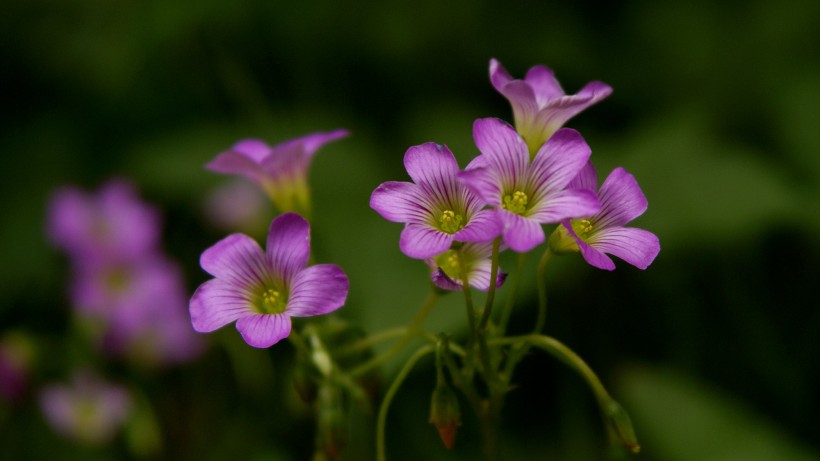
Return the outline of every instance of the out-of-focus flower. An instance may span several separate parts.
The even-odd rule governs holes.
[[[204,211],[208,220],[216,227],[229,232],[240,231],[255,234],[264,229],[270,215],[269,211],[271,204],[259,188],[245,180],[237,179],[221,185],[212,191],[207,197],[204,204]]]
[[[0,340],[0,401],[12,402],[20,399],[25,392],[27,387],[29,370],[33,357],[33,344],[29,339],[20,333],[6,333]]]
[[[471,286],[483,291],[489,290],[491,274],[491,265],[492,245],[491,241],[482,243],[466,243],[455,249],[451,249],[426,261],[433,271],[431,277],[434,284],[443,290],[458,291],[463,290],[463,283],[465,278]],[[508,276],[499,269],[496,280],[496,287],[500,287]],[[463,276],[458,259],[460,254],[467,273],[466,277]]]
[[[290,334],[292,317],[302,317],[326,314],[344,306],[350,282],[342,269],[333,264],[320,264],[307,267],[310,249],[310,231],[308,221],[294,213],[286,213],[273,220],[267,237],[267,250],[263,251],[254,240],[243,234],[230,235],[205,251],[200,258],[201,267],[216,278],[203,283],[195,292],[190,302],[190,313],[194,329],[199,332],[210,332],[234,321],[244,340],[253,347],[269,347]]]
[[[348,136],[348,131],[340,129],[325,133],[314,133],[273,146],[267,145],[264,141],[256,139],[246,139],[235,144],[230,150],[221,153],[206,165],[207,169],[221,173],[241,175],[254,182],[263,188],[280,211],[298,211],[306,214],[310,209],[309,189],[307,179],[308,168],[316,151],[327,143]]]
[[[451,151],[445,146],[433,143],[427,143],[409,148],[404,157],[404,166],[415,183],[394,181],[381,184],[371,195],[370,206],[387,220],[406,223],[400,238],[400,248],[408,257],[420,259],[430,258],[449,249],[453,242],[485,242],[493,239],[501,232],[491,210],[483,210],[485,203],[458,180],[459,167]]]
[[[502,234],[506,244],[515,252],[527,252],[543,242],[545,238],[541,224],[557,223],[565,219],[592,215],[599,210],[600,204],[593,191],[566,188],[588,160],[591,150],[579,133],[570,129],[560,129],[538,151],[534,159],[530,161],[525,142],[508,124],[496,118],[476,119],[473,132],[476,145],[481,153],[459,176],[465,184],[491,206],[495,208],[494,213],[503,226]]]
[[[564,220],[550,238],[550,247],[557,253],[580,251],[584,259],[591,265],[601,269],[614,270],[616,265],[606,254],[617,256],[632,265],[645,270],[653,261],[660,250],[659,239],[651,232],[641,229],[624,226],[644,213],[648,205],[647,200],[634,177],[624,169],[619,167],[612,171],[597,192],[602,207],[598,213],[581,219]],[[597,175],[592,163],[588,163],[569,186],[593,191],[597,190]]]
[[[575,95],[566,95],[551,70],[542,65],[531,67],[523,80],[513,79],[503,66],[495,59],[491,59],[489,69],[491,83],[495,89],[509,100],[513,109],[515,125],[519,133],[526,141],[531,155],[535,154],[541,146],[547,140],[570,119],[588,107],[610,95],[613,89],[605,84],[597,81],[589,83]]]
[[[90,444],[102,444],[113,438],[128,419],[133,405],[132,398],[125,388],[105,381],[91,372],[83,371],[75,373],[70,384],[53,384],[42,388],[39,397],[40,405],[46,420],[55,431],[71,439]]]
[[[134,187],[125,180],[114,180],[103,186],[97,194],[89,194],[73,187],[64,187],[53,194],[49,207],[48,234],[54,245],[69,254],[75,264],[87,266],[112,261],[129,261],[141,259],[146,253],[154,250],[158,243],[160,234],[159,215],[155,209],[141,201]]]

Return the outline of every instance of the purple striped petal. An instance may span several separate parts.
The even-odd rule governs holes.
[[[430,217],[430,211],[424,206],[424,202],[419,197],[420,192],[414,183],[390,181],[379,185],[371,195],[370,207],[386,219],[393,222],[427,222]]]
[[[633,175],[622,168],[618,167],[610,173],[604,182],[598,194],[600,198],[602,207],[600,213],[595,217],[597,226],[604,227],[623,226],[644,213],[648,205],[646,198]]]
[[[502,220],[504,226],[503,237],[506,244],[514,251],[521,253],[528,252],[540,244],[545,240],[545,234],[539,222],[504,210],[498,210],[498,213]]]
[[[285,213],[272,221],[267,240],[267,255],[269,263],[275,275],[281,278],[282,282],[288,283],[296,273],[305,268],[309,259],[310,245],[310,231],[308,222],[302,217],[295,213]]]
[[[603,229],[593,235],[589,245],[598,250],[618,257],[630,264],[641,269],[646,269],[654,260],[660,250],[659,239],[652,233],[639,228],[614,227]]]
[[[578,174],[584,168],[591,154],[591,149],[580,134],[576,131],[568,128],[564,128],[557,131],[538,151],[532,163],[530,180],[535,191],[546,194],[563,190]]]
[[[326,144],[333,141],[344,138],[350,135],[350,131],[343,129],[338,129],[330,132],[322,133],[312,133],[296,140],[301,142],[305,151],[308,156],[312,156],[316,151]]]
[[[200,264],[203,269],[212,275],[229,283],[241,289],[249,289],[253,286],[264,283],[270,275],[263,251],[254,240],[243,234],[231,234],[204,251],[200,258]]]
[[[567,189],[581,189],[590,190],[594,192],[598,190],[597,174],[594,166],[590,160],[586,164],[571,182],[567,185]]]
[[[564,96],[565,94],[558,81],[555,79],[553,71],[542,65],[538,65],[531,68],[527,73],[524,80],[532,87],[538,106],[543,107],[551,100]]]
[[[475,213],[470,219],[469,223],[463,228],[453,235],[454,240],[464,242],[486,242],[492,240],[500,234],[501,230],[501,224],[496,216],[495,210],[482,210]]]
[[[436,268],[431,275],[431,279],[434,284],[438,287],[444,290],[453,291],[458,291],[462,290],[462,284],[456,281],[451,278],[440,268]]]
[[[489,72],[490,80],[495,89],[500,92],[505,85],[513,80],[511,76],[499,61],[492,57],[489,64]]]
[[[472,168],[468,167],[468,169],[458,174],[457,178],[474,193],[490,206],[497,207],[501,206],[501,180],[494,169],[490,167],[476,167]],[[485,161],[477,162],[473,161],[470,165],[477,164],[486,164]]]
[[[349,288],[349,281],[343,270],[335,264],[319,264],[307,268],[296,275],[291,284],[289,298],[286,312],[290,315],[296,317],[305,317],[330,313],[343,306],[346,300]]]
[[[290,335],[291,327],[291,319],[286,313],[281,314],[255,314],[241,318],[236,322],[236,327],[248,345],[258,348],[266,348],[271,346]]]
[[[491,266],[491,262],[488,258],[475,263],[468,276],[469,284],[475,288],[484,291],[488,291],[490,286]],[[496,278],[496,288],[501,287],[506,279],[507,274],[500,271],[500,268]]]
[[[615,269],[615,263],[606,255],[601,251],[593,247],[577,238],[579,249],[584,259],[592,266],[601,269],[611,271]]]
[[[212,279],[200,285],[193,295],[189,305],[189,310],[193,327],[198,332],[207,333],[215,330],[244,316],[254,314],[245,292],[233,285],[219,279]]]
[[[452,152],[444,145],[429,142],[416,146],[410,147],[406,152],[404,158],[404,164],[408,173],[416,184],[429,184],[441,188],[452,183],[452,179],[459,171],[459,166]]]
[[[589,190],[565,190],[545,197],[530,211],[529,218],[535,221],[545,224],[556,223],[569,218],[586,218],[592,216],[600,210],[600,203],[595,193]]]
[[[526,143],[511,126],[496,118],[477,119],[474,123],[473,134],[475,143],[481,154],[485,156],[488,162],[497,173],[501,181],[501,186],[505,189],[515,189],[518,181],[525,173],[529,165],[529,153]]]
[[[612,92],[612,88],[604,83],[598,81],[589,83],[581,90],[577,94],[564,96],[551,100],[546,106],[542,107],[537,116],[534,126],[542,127],[551,131],[555,129],[559,128],[576,115],[592,105],[609,96]]]
[[[453,241],[453,235],[439,231],[427,225],[423,224],[410,223],[406,225],[400,236],[400,249],[408,256],[415,259],[423,259],[430,258],[449,249]]]

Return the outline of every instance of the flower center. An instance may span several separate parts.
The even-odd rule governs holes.
[[[588,219],[578,219],[576,220],[572,220],[571,223],[572,228],[576,235],[580,238],[584,238],[592,232],[593,228],[591,221]]]
[[[285,311],[286,305],[286,300],[280,291],[269,288],[262,292],[259,301],[256,305],[258,312],[264,314],[279,314]]]
[[[503,196],[503,208],[515,214],[523,215],[527,211],[528,197],[523,191],[518,190],[511,194],[507,194]]]
[[[450,278],[456,280],[460,280],[460,269],[458,260],[458,256],[454,250],[449,250],[436,257],[435,261],[437,266]]]
[[[453,234],[465,227],[461,224],[463,220],[463,216],[455,214],[455,212],[451,210],[444,210],[439,218],[439,226],[441,231],[451,234]]]

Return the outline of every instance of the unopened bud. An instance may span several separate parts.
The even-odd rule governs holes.
[[[624,447],[634,454],[640,452],[640,446],[637,440],[631,420],[624,408],[614,400],[610,400],[604,404],[605,415],[608,421],[621,441]]]
[[[429,422],[435,426],[445,447],[449,449],[453,447],[456,434],[458,428],[461,424],[461,416],[458,398],[449,386],[440,382],[434,390],[431,403],[430,418]]]

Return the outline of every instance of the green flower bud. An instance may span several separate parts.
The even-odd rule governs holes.
[[[435,426],[444,445],[449,449],[453,447],[457,429],[461,424],[461,414],[458,399],[452,389],[447,385],[443,383],[439,383],[433,391],[431,403],[430,418],[429,422]]]

